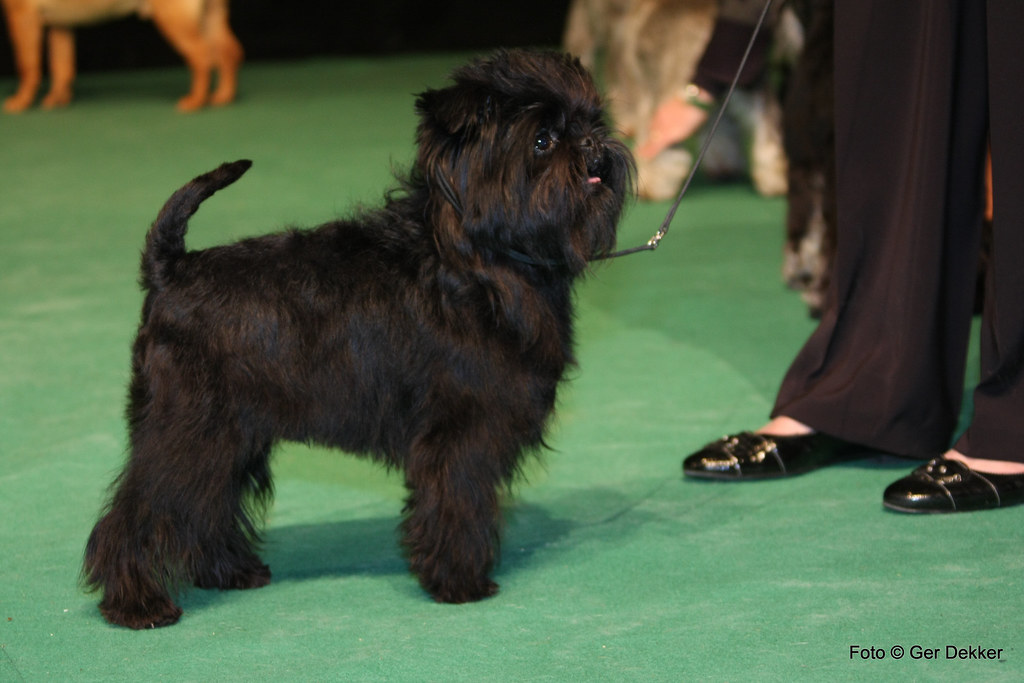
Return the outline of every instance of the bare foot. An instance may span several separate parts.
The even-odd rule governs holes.
[[[993,460],[974,458],[964,455],[952,448],[943,455],[943,458],[957,460],[964,463],[973,470],[977,472],[992,474],[1011,475],[1024,474],[1024,463],[1009,461]]]
[[[778,416],[755,432],[775,436],[801,436],[813,433],[815,430],[807,425],[786,416]]]

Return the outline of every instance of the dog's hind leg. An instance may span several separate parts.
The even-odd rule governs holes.
[[[245,440],[236,460],[224,492],[216,498],[222,503],[219,507],[210,511],[212,515],[221,517],[221,521],[211,527],[211,533],[201,540],[201,548],[194,561],[194,584],[199,588],[250,589],[262,587],[270,583],[271,575],[269,567],[261,561],[255,550],[261,536],[256,526],[272,490],[269,467],[270,441]]]
[[[439,602],[462,603],[484,599],[497,593],[499,586],[488,577],[497,557],[499,541],[499,512],[498,492],[504,476],[482,443],[451,443],[450,434],[438,433],[421,439],[414,445],[406,469],[406,485],[409,491],[402,524],[403,542],[411,568],[425,590]]]
[[[242,438],[240,421],[231,419],[232,413],[222,396],[204,395],[180,384],[168,388],[162,397],[150,400],[145,381],[137,376],[133,381],[130,411],[131,453],[126,469],[119,478],[107,512],[94,529],[87,546],[84,575],[87,584],[104,592],[99,609],[110,622],[139,629],[168,625],[177,621],[182,611],[171,600],[170,591],[189,583],[218,588],[254,588],[268,584],[271,575],[254,550],[259,537],[252,518],[271,493],[267,460],[270,448],[269,439]]]
[[[142,517],[145,506],[136,502],[132,493],[121,487],[107,512],[94,527],[87,544],[83,579],[91,587],[101,590],[103,595],[98,609],[110,623],[136,629],[156,628],[176,623],[183,611],[173,601],[167,586],[168,578],[154,563],[154,555],[159,555],[160,537],[164,532],[149,524],[149,520]]]
[[[217,86],[210,99],[210,103],[215,106],[227,104],[234,100],[237,92],[237,74],[244,57],[243,48],[230,27],[228,0],[216,0],[208,5],[205,30],[207,39],[212,49],[215,66],[218,73]]]
[[[178,101],[177,106],[179,111],[187,112],[194,111],[204,106],[208,102],[213,57],[203,34],[200,3],[182,3],[159,0],[151,2],[151,10],[154,23],[170,44],[184,59],[191,73],[192,81],[190,92]]]
[[[169,520],[170,536],[164,543],[168,551],[162,567],[201,588],[244,589],[263,587],[270,582],[271,572],[255,552],[260,539],[258,525],[272,490],[269,467],[270,439],[254,437],[254,430],[247,428],[228,399],[208,394],[210,413],[174,420],[173,434],[166,434],[159,438],[163,451],[146,463],[144,458],[137,458],[143,477],[157,482],[148,493],[148,509],[159,507],[160,517]]]

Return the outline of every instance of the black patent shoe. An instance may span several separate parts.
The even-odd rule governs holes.
[[[821,433],[791,436],[777,436],[748,432],[742,432],[738,434],[726,436],[705,446],[699,451],[687,457],[683,462],[683,474],[690,477],[723,480],[759,480],[799,475],[822,467],[853,458],[867,449]]]
[[[883,495],[883,505],[890,510],[909,513],[943,513],[976,511],[1024,504],[1024,474],[1004,475],[977,472],[961,461],[939,457],[917,468],[909,475],[889,485]]]

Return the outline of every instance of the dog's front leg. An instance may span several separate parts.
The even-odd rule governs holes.
[[[75,41],[73,32],[70,28],[62,27],[50,27],[47,33],[50,60],[49,63],[51,78],[50,92],[45,96],[42,102],[43,107],[49,109],[64,107],[70,104],[72,97],[72,90],[76,72]]]
[[[6,112],[22,112],[32,105],[41,81],[42,73],[42,53],[43,25],[41,17],[35,7],[27,0],[2,0],[5,12],[19,78],[19,83],[15,94],[6,99],[2,105]]]
[[[495,595],[499,586],[489,578],[498,551],[499,511],[497,491],[502,482],[493,454],[464,445],[460,448],[449,443],[447,449],[433,448],[428,440],[439,446],[446,438],[437,436],[422,441],[413,449],[406,470],[406,485],[409,491],[402,524],[403,542],[412,570],[424,588],[438,602],[459,603],[475,601]]]

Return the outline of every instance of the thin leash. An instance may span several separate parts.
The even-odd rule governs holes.
[[[765,0],[765,4],[759,17],[735,75],[719,106],[715,117],[696,158],[674,202],[656,233],[643,245],[592,258],[593,261],[610,259],[644,251],[654,251],[668,232],[670,225],[683,198],[686,194],[703,160],[737,86],[755,42],[763,27],[772,4],[773,0]]]

